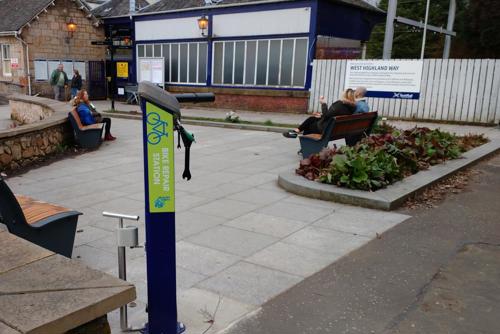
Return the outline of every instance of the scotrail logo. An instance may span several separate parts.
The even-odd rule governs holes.
[[[412,99],[414,94],[410,93],[394,93],[393,98],[408,99]]]

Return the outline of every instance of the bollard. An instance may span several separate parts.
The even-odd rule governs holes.
[[[126,247],[138,247],[138,228],[134,226],[123,227],[123,220],[132,220],[137,221],[139,220],[139,216],[128,215],[108,212],[103,212],[102,215],[106,217],[117,218],[118,220],[117,238],[118,254],[118,270],[119,278],[126,281]],[[142,329],[133,329],[128,326],[128,322],[127,305],[120,307],[120,327],[123,332],[134,331],[141,331]]]

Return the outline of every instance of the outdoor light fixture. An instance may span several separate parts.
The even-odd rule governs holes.
[[[198,26],[201,31],[202,36],[208,36],[208,33],[205,33],[205,30],[208,30],[209,20],[207,16],[205,15],[202,16],[202,17],[197,20],[198,24]]]
[[[69,38],[72,38],[75,31],[76,31],[77,27],[77,25],[71,17],[67,23],[67,27],[68,33]]]

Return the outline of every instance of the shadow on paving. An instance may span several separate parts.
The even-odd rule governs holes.
[[[498,333],[498,315],[500,311],[500,209],[500,154],[488,161],[484,161],[475,167],[480,172],[461,194],[451,195],[435,209],[424,209],[410,212],[414,217],[398,225],[371,242],[267,303],[263,307],[260,313],[235,325],[226,332],[231,334],[360,333],[415,333],[428,334],[451,333],[455,334],[486,333]]]

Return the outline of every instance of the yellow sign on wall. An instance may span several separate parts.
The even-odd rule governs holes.
[[[118,62],[116,63],[117,69],[117,77],[122,78],[128,78],[128,62]]]

